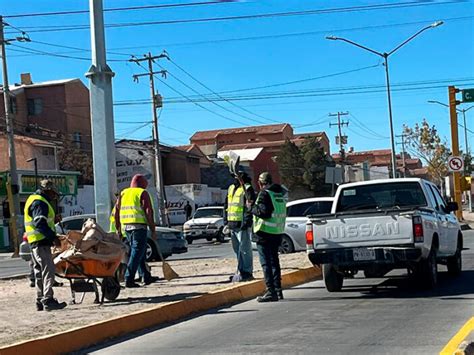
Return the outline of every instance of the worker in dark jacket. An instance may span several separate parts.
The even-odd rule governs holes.
[[[251,183],[251,178],[244,171],[239,171],[237,176],[233,184],[229,186],[227,196],[224,207],[224,225],[228,227],[230,231],[230,235],[233,249],[236,255],[238,263],[236,274],[231,277],[232,281],[236,282],[253,280],[253,257],[251,241],[252,215],[246,205],[248,202],[251,206],[255,200],[255,193]]]
[[[59,303],[54,297],[53,287],[55,275],[55,267],[51,252],[51,247],[58,241],[55,230],[56,215],[51,203],[58,198],[58,194],[51,180],[41,180],[39,190],[27,199],[24,210],[24,221],[27,238],[30,245],[33,262],[37,295],[36,306],[38,311],[47,310],[47,311],[61,309],[67,306],[65,302]]]
[[[281,272],[278,251],[282,238],[285,227],[286,215],[286,205],[285,196],[286,192],[281,185],[272,183],[272,177],[267,171],[259,175],[258,183],[260,190],[256,202],[253,207],[249,206],[254,217],[253,225],[254,239],[256,242],[260,261],[263,271],[267,290],[264,295],[257,298],[257,302],[273,302],[283,298],[281,283]]]

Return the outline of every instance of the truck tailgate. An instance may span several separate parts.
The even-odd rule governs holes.
[[[395,246],[398,244],[409,244],[413,242],[412,214],[370,214],[338,216],[327,219],[312,219],[314,231],[314,249],[326,249],[360,247]]]

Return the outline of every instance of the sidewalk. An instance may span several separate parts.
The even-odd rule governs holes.
[[[0,252],[0,260],[11,258],[13,254],[13,252]]]
[[[466,229],[474,229],[474,212],[470,212],[466,210],[463,210],[463,215],[464,221],[461,223],[468,226],[468,228],[462,228],[463,230]]]

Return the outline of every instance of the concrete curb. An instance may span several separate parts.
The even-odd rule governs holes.
[[[1,277],[0,276],[0,281],[3,281],[14,280],[28,277],[30,275],[27,273],[23,273],[25,274],[18,274],[9,276]]]
[[[99,322],[90,325],[43,337],[14,344],[0,348],[0,355],[28,354],[32,353],[39,355],[66,353],[84,348],[114,338],[162,324],[178,320],[193,314],[214,308],[251,299],[263,293],[266,288],[262,279],[251,282],[240,284],[224,289],[210,292],[203,295],[179,301],[164,304],[145,310]],[[321,270],[316,267],[308,267],[282,275],[282,287],[287,288],[311,281],[321,279]]]

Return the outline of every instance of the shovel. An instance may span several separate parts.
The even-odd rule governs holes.
[[[156,246],[156,250],[162,262],[162,267],[164,278],[168,281],[170,281],[174,279],[179,278],[179,276],[164,259],[159,247],[158,241],[157,240]]]

